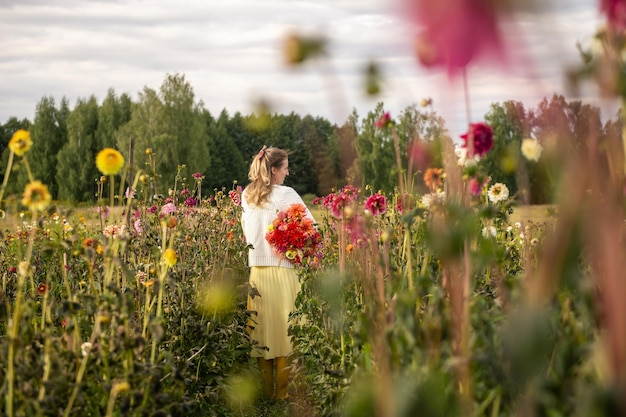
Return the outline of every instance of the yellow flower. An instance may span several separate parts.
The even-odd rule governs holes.
[[[129,391],[130,387],[129,383],[125,381],[121,382],[114,383],[111,390],[113,396],[123,392]]]
[[[177,257],[176,253],[173,249],[169,248],[167,249],[166,249],[163,255],[163,259],[166,265],[170,267],[173,267],[177,262]]]
[[[109,148],[105,148],[99,152],[96,158],[96,165],[98,169],[102,174],[107,175],[115,175],[120,171],[124,164],[124,159],[121,153],[115,149]]]
[[[31,148],[32,144],[31,138],[29,132],[22,129],[18,129],[14,134],[11,139],[9,143],[9,147],[16,155],[21,156]]]
[[[51,195],[48,190],[48,187],[37,180],[32,182],[27,185],[23,194],[22,203],[23,205],[28,207],[32,211],[39,210],[37,211],[42,211],[50,204],[51,200]]]

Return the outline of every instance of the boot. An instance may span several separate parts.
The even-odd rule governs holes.
[[[283,356],[283,357],[275,357],[276,377],[276,392],[275,397],[277,400],[284,399],[288,398],[287,390],[289,381],[290,369],[289,363],[287,362],[287,358]]]
[[[263,358],[257,358],[257,363],[259,368],[262,381],[262,390],[263,394],[266,399],[275,399],[274,373],[274,359],[267,360]]]

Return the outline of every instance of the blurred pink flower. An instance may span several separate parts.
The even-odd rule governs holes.
[[[418,58],[422,64],[428,67],[435,66],[444,66],[451,75],[462,70],[473,60],[482,54],[490,54],[499,60],[503,59],[504,55],[498,21],[499,17],[497,7],[498,2],[491,0],[403,0],[405,14],[419,31],[417,38],[416,51]]]
[[[482,182],[477,179],[476,177],[472,177],[469,181],[469,187],[470,193],[474,196],[479,196],[481,195],[484,188],[488,185],[490,181],[489,177],[485,178]]]
[[[620,31],[626,29],[626,0],[600,0],[600,11],[606,14],[609,25],[615,29]]]

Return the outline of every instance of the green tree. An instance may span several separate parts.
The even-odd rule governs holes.
[[[131,112],[131,99],[126,93],[118,98],[113,89],[109,89],[106,97],[103,101],[98,111],[98,127],[96,133],[96,149],[100,150],[106,148],[116,148],[116,131],[130,120]]]
[[[520,150],[522,139],[530,136],[532,118],[532,114],[526,110],[521,102],[513,101],[507,101],[502,104],[498,103],[492,104],[489,111],[485,116],[485,121],[492,127],[494,136],[494,145],[492,150],[480,160],[480,165],[491,178],[491,183],[505,183],[511,195],[518,194],[518,198],[525,203],[530,202],[530,191],[528,187],[528,165],[521,157]]]
[[[148,160],[144,151],[149,148],[153,150],[153,155],[156,159],[156,174],[157,192],[162,192],[172,186],[179,166],[186,165],[185,176],[195,172],[204,172],[210,164],[208,146],[209,142],[206,123],[204,119],[202,106],[194,101],[193,90],[183,75],[168,75],[162,85],[159,93],[146,87],[139,95],[139,102],[132,106],[130,121],[117,131],[116,140],[118,149],[123,152],[129,148],[130,139],[134,138],[136,153],[136,167],[144,169]]]
[[[67,121],[68,143],[58,152],[57,161],[57,181],[59,185],[59,199],[72,202],[87,202],[94,201],[96,189],[95,182],[100,176],[95,165],[95,156],[98,152],[96,134],[98,127],[98,115],[99,105],[94,95],[87,100],[79,99],[75,107],[69,115]]]
[[[12,117],[8,119],[6,123],[0,126],[0,153],[1,157],[0,162],[0,183],[4,182],[4,177],[6,172],[8,161],[10,151],[8,147],[8,143],[15,132],[20,129],[30,131],[32,124],[27,118],[20,120],[15,117]],[[8,195],[22,192],[24,186],[18,187],[15,181],[8,181],[4,197]],[[14,174],[8,174],[11,176]]]
[[[34,122],[30,130],[31,137],[33,141],[33,146],[27,156],[34,178],[39,180],[46,184],[53,198],[58,198],[59,185],[57,181],[57,169],[56,156],[62,148],[67,142],[67,136],[66,119],[69,112],[69,107],[66,99],[62,100],[59,108],[56,107],[55,100],[51,97],[45,97],[37,104]],[[26,171],[22,170],[19,177],[24,185],[27,180]]]
[[[211,156],[211,163],[207,170],[204,174],[205,178],[204,182],[208,190],[219,189],[223,187],[229,188],[235,180],[240,184],[245,184],[247,169],[243,156],[228,132],[224,123],[218,123],[205,109],[205,118],[207,126],[209,141],[209,148]]]

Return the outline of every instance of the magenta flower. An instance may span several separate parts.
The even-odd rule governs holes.
[[[143,232],[143,228],[142,223],[140,217],[133,222],[133,226],[136,233],[139,235]]]
[[[189,196],[191,193],[189,189],[186,188],[180,191],[180,196],[181,198],[185,198]]]
[[[605,14],[606,14],[609,25],[620,32],[626,28],[626,0],[600,0],[600,11]]]
[[[385,128],[393,124],[393,122],[390,116],[390,112],[386,112],[376,121],[375,126],[378,128]]]
[[[192,174],[192,177],[197,180],[199,180],[203,179],[203,177],[202,173],[197,172],[197,173]]]
[[[467,157],[472,157],[475,155],[482,156],[489,152],[492,148],[494,143],[493,140],[493,132],[491,127],[484,123],[480,122],[470,124],[468,132],[460,136],[464,142],[463,146],[467,151]]]
[[[189,197],[184,201],[184,205],[188,207],[195,207],[197,204],[197,200],[193,197]]]
[[[428,67],[441,66],[447,68],[449,74],[454,74],[462,70],[473,60],[483,53],[489,53],[498,59],[502,59],[504,55],[502,45],[500,30],[498,23],[498,2],[481,0],[404,0],[406,14],[419,32],[417,36],[417,46],[416,50],[418,58],[423,65]]]
[[[469,184],[468,182],[470,193],[474,196],[479,196],[481,195],[484,188],[488,185],[490,181],[489,177],[485,178],[481,183],[476,177],[472,177],[469,181]]]
[[[152,206],[147,210],[152,214],[155,214],[157,212],[158,208],[156,205],[154,205]]]
[[[371,196],[366,200],[365,205],[365,210],[369,211],[372,215],[377,216],[386,212],[387,210],[387,201],[385,196],[377,193]]]
[[[171,203],[166,203],[166,204],[162,206],[160,214],[165,216],[171,214],[178,212],[176,207],[173,203],[169,202]]]
[[[345,185],[339,193],[335,193],[332,198],[329,198],[330,203],[329,204],[331,212],[334,217],[341,217],[343,213],[344,208],[354,201],[358,198],[358,189],[351,185]]]

